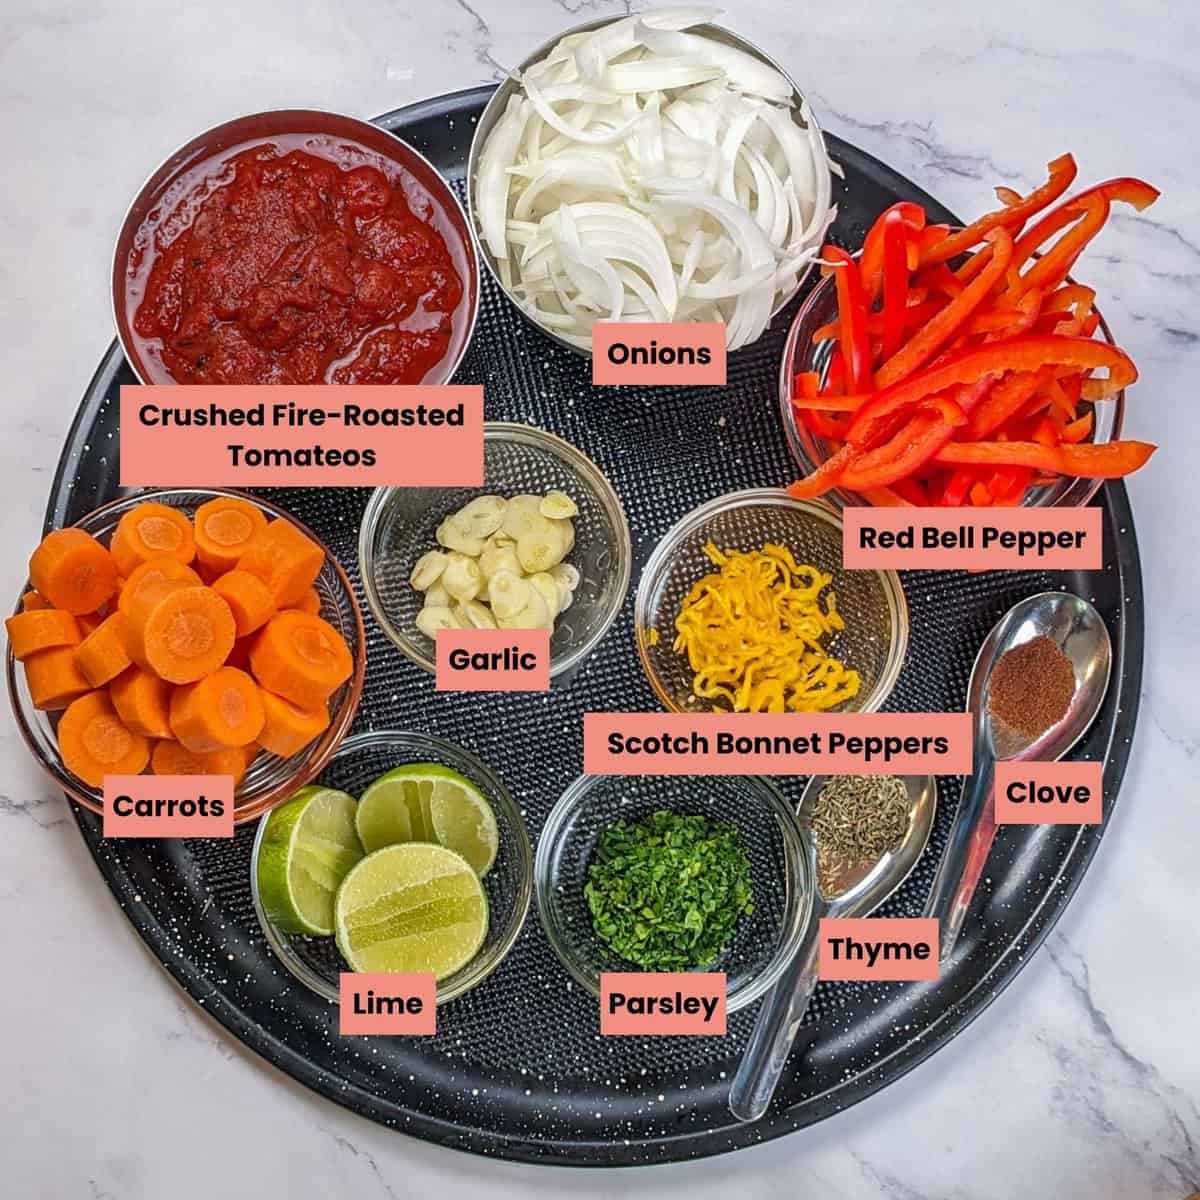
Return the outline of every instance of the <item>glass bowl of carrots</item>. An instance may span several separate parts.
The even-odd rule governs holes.
[[[1074,506],[1086,504],[1105,480],[1121,478],[1145,464],[1155,447],[1121,439],[1126,387],[1138,378],[1133,361],[1117,346],[1095,303],[1095,291],[1077,282],[1070,272],[1117,202],[1142,210],[1157,198],[1156,188],[1132,178],[1112,179],[1062,200],[1077,175],[1074,159],[1068,154],[1049,164],[1047,181],[1026,195],[998,187],[1001,206],[964,228],[931,222],[920,205],[902,201],[885,210],[867,232],[860,254],[826,245],[822,278],[795,317],[785,348],[779,386],[783,424],[791,453],[805,475],[788,490],[798,498],[821,496],[839,505]]]
[[[96,509],[73,526],[47,534],[30,559],[30,579],[7,625],[7,683],[16,722],[38,763],[70,797],[93,812],[103,812],[103,774],[230,774],[235,779],[234,821],[251,820],[282,801],[320,772],[344,737],[357,711],[365,672],[365,632],[349,576],[315,533],[271,502],[228,489],[181,488],[138,491]]]

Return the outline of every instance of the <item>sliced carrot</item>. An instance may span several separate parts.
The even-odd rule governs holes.
[[[156,675],[133,665],[111,682],[109,690],[111,701],[124,724],[134,732],[155,739],[170,738],[169,709],[171,685],[160,679]]]
[[[80,632],[82,638],[85,638],[94,632],[102,623],[105,618],[99,613],[91,613],[78,615],[76,619]]]
[[[197,509],[194,518],[194,528],[197,559],[203,568],[218,574],[232,570],[253,539],[267,527],[266,517],[258,507],[238,497],[222,496],[206,502]]]
[[[324,562],[324,550],[287,520],[275,519],[253,538],[238,561],[237,567],[256,576],[268,587],[278,608],[287,608],[299,602],[318,575]]]
[[[28,658],[24,664],[27,684],[35,707],[41,710],[52,711],[64,708],[78,697],[91,690],[91,686],[76,664],[74,647],[65,646],[41,651]]]
[[[170,725],[175,738],[187,749],[198,753],[243,746],[255,740],[262,730],[265,718],[263,702],[258,686],[248,674],[235,668],[221,667],[206,678],[175,690],[170,701]]]
[[[310,587],[296,604],[292,606],[300,611],[319,616],[321,609],[321,602],[320,595],[314,587]]]
[[[251,672],[249,652],[254,640],[254,634],[235,639],[234,646],[226,660],[226,665],[238,668],[245,671]]]
[[[167,592],[173,584],[201,585],[201,578],[192,568],[169,557],[159,557],[142,564],[131,573],[121,591],[118,600],[118,609],[128,617],[134,620],[139,610],[149,606]]]
[[[175,684],[192,683],[212,673],[224,663],[234,644],[236,629],[233,615],[226,601],[209,587],[177,586],[148,609],[140,621],[137,613],[130,619],[129,651],[131,658],[141,666],[154,671],[160,678]]]
[[[168,739],[155,742],[151,757],[151,771],[157,775],[231,775],[236,787],[244,775],[247,765],[244,753],[240,747],[205,753],[196,753],[188,750],[178,742]]]
[[[71,772],[93,787],[101,787],[106,774],[131,775],[141,773],[150,757],[149,743],[146,738],[129,730],[120,720],[105,692],[93,691],[73,701],[67,708],[58,725],[57,736],[64,763]]]
[[[100,687],[112,680],[130,666],[131,662],[127,649],[128,623],[126,616],[118,611],[110,615],[75,648],[76,662],[82,673],[94,687]]]
[[[181,510],[156,502],[147,502],[138,505],[122,517],[111,540],[110,549],[121,573],[127,576],[143,563],[159,557],[168,557],[184,564],[191,563],[196,551],[191,521]]]
[[[22,611],[27,612],[49,609],[52,606],[47,602],[43,596],[34,589],[30,589],[23,594],[22,599]]]
[[[313,710],[325,704],[328,698],[353,672],[353,662],[349,649],[339,632],[322,618],[295,610],[278,613],[257,636],[250,650],[251,668],[256,678],[265,689],[283,697],[302,709]]]
[[[77,645],[82,637],[76,618],[67,612],[47,608],[20,613],[6,619],[5,624],[13,657],[20,661],[37,652],[56,647]]]
[[[110,553],[93,537],[81,529],[69,527],[48,534],[33,553],[29,565],[29,577],[34,587],[53,607],[76,615],[94,612],[116,592],[117,567]]]
[[[234,615],[238,637],[243,637],[262,627],[275,613],[275,603],[266,585],[256,576],[246,571],[235,569],[220,576],[212,585],[213,589],[227,601]]]
[[[290,757],[308,745],[328,727],[330,720],[327,707],[323,705],[310,710],[301,709],[288,700],[264,690],[262,696],[265,713],[265,722],[258,740],[263,749],[284,758]]]

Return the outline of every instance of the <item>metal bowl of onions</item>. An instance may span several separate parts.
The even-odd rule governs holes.
[[[558,343],[587,356],[594,321],[718,321],[725,325],[731,351],[753,343],[799,289],[832,221],[830,168],[822,133],[797,85],[766,53],[733,32],[700,20],[698,10],[669,9],[583,23],[535,49],[497,88],[477,124],[468,159],[468,213],[481,261],[524,316]]]

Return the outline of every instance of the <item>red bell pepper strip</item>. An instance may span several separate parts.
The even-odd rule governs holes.
[[[1080,204],[1077,223],[1022,275],[1014,275],[1004,296],[1016,299],[1031,288],[1037,287],[1045,291],[1055,287],[1065,279],[1085,246],[1103,227],[1108,218],[1110,207],[1108,200],[1100,195],[1095,195]]]
[[[945,345],[986,298],[993,286],[1008,268],[1012,250],[1012,238],[1006,230],[998,229],[987,235],[993,246],[993,256],[986,269],[966,288],[925,325],[900,351],[887,359],[875,374],[875,385],[882,389],[896,384],[914,373]]]
[[[1094,415],[1092,411],[1088,411],[1082,416],[1064,426],[1061,435],[1063,443],[1073,444],[1081,442],[1088,437],[1091,432],[1094,422]]]
[[[786,491],[795,498],[810,498],[819,496],[836,486],[844,468],[853,458],[856,453],[854,446],[846,444],[833,454],[811,474],[803,479],[792,483]]]
[[[840,346],[850,387],[855,391],[871,390],[871,359],[867,325],[867,304],[857,262],[845,251],[837,247],[826,245],[822,251],[822,258],[834,265],[840,324]]]
[[[930,503],[928,492],[923,483],[914,477],[897,480],[890,490],[894,491],[905,502],[920,507],[927,507]]]
[[[904,340],[906,311],[908,303],[909,277],[908,253],[909,239],[903,214],[894,207],[886,212],[880,220],[882,227],[883,256],[882,317],[882,339],[881,354],[884,359],[889,358],[898,351]]]
[[[1072,223],[1078,214],[1081,206],[1094,196],[1099,196],[1110,202],[1127,203],[1140,212],[1158,200],[1161,193],[1145,181],[1132,177],[1122,177],[1106,181],[1083,191],[1044,215],[1018,238],[1014,248],[1014,260],[1019,268],[1034,252],[1059,230]]]
[[[859,410],[847,433],[850,443],[861,446],[872,440],[872,431],[882,419],[907,411],[928,397],[960,384],[967,384],[1008,371],[1032,371],[1051,364],[1074,368],[1079,371],[1107,368],[1108,378],[1090,378],[1083,383],[1082,396],[1087,399],[1101,399],[1113,395],[1136,380],[1137,372],[1132,360],[1116,346],[1086,338],[1028,334],[962,351],[933,366],[876,393]]]
[[[923,268],[913,281],[918,285],[927,286],[931,292],[953,299],[960,295],[964,289],[964,283],[944,264],[939,263],[929,267]]]
[[[915,203],[902,201],[891,206],[878,217],[865,236],[861,256],[861,275],[868,308],[879,297],[883,284],[884,258],[884,226],[891,213],[899,214],[897,218],[915,239],[919,238],[926,225],[926,213],[922,206]]]
[[[1112,479],[1124,477],[1143,466],[1157,449],[1154,445],[1138,441],[1122,441],[1099,444],[1092,443],[1045,446],[1035,442],[950,442],[937,452],[934,460],[944,466],[1013,466],[1079,477]]]
[[[868,489],[860,494],[873,506],[882,507],[899,507],[910,506],[919,502],[906,499],[897,489],[881,488]]]
[[[1069,153],[1048,164],[1049,179],[1017,204],[1008,205],[987,214],[958,232],[950,235],[922,253],[921,266],[950,260],[983,240],[987,233],[996,228],[1019,229],[1033,215],[1051,204],[1066,192],[1077,174],[1077,166],[1073,157]]]
[[[957,507],[962,506],[976,478],[973,472],[965,469],[957,469],[952,472],[948,478],[938,501],[939,506]]]
[[[995,471],[987,482],[993,504],[1000,506],[1014,506],[1019,504],[1032,478],[1032,471],[1028,468],[1006,467]]]
[[[981,480],[974,483],[970,491],[969,497],[972,505],[979,507],[986,507],[991,505],[993,498],[989,486]]]
[[[997,197],[1002,203],[1010,207],[1014,206],[1022,201],[1020,193],[1006,186],[997,186],[994,190]]]

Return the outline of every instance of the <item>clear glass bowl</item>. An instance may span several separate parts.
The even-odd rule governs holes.
[[[559,489],[575,500],[580,512],[573,519],[576,541],[566,560],[582,574],[571,608],[557,618],[550,643],[551,678],[575,668],[596,645],[617,616],[628,589],[631,567],[630,533],[616,492],[595,464],[581,452],[554,435],[531,426],[488,421],[484,427],[484,481],[481,487],[376,488],[364,513],[359,542],[360,571],[369,608],[386,635],[411,660],[431,673],[435,670],[434,643],[415,627],[424,597],[408,583],[415,560],[437,546],[435,532],[444,519],[483,492],[509,497],[521,493],[541,494]]]
[[[321,601],[320,615],[342,634],[355,662],[352,675],[330,698],[330,725],[318,739],[286,760],[260,750],[235,792],[234,819],[237,824],[252,819],[283,801],[322,769],[349,729],[358,707],[364,681],[366,646],[363,622],[350,580],[337,560],[318,535],[284,510],[260,498],[231,489],[181,488],[144,490],[126,495],[93,511],[76,524],[106,544],[123,515],[141,503],[152,501],[182,510],[191,516],[202,503],[219,496],[235,496],[259,508],[269,519],[281,518],[290,522],[325,550],[325,561],[314,584]],[[55,734],[58,713],[47,713],[34,708],[22,667],[14,659],[10,648],[7,653],[7,678],[11,706],[24,739],[42,768],[70,797],[95,813],[103,813],[103,791],[79,779],[64,765]]]
[[[755,1001],[772,986],[797,951],[813,910],[814,888],[811,844],[793,809],[767,780],[748,776],[581,776],[567,789],[550,814],[538,842],[535,871],[538,911],[546,936],[573,979],[598,996],[601,972],[638,970],[614,954],[593,932],[591,915],[583,891],[600,832],[616,819],[641,820],[660,808],[732,823],[740,830],[751,865],[754,913],[741,917],[727,951],[715,962],[699,969],[725,972],[727,976],[727,1011],[731,1013]]]
[[[473,754],[450,742],[421,733],[382,730],[358,733],[346,738],[320,774],[318,783],[359,796],[371,782],[392,768],[409,763],[433,762],[449,767],[471,780],[491,804],[499,830],[499,847],[495,863],[482,880],[489,907],[489,927],[484,944],[469,963],[436,986],[439,1005],[476,987],[498,967],[514,944],[528,914],[533,888],[533,863],[531,847],[521,814],[499,777]],[[267,918],[258,889],[258,858],[267,822],[260,822],[252,851],[250,882],[255,913],[270,947],[291,974],[312,991],[335,1005],[339,997],[339,974],[350,969],[340,955],[334,939],[290,934],[279,930]]]
[[[860,673],[860,693],[840,707],[845,711],[877,711],[887,701],[905,661],[909,628],[908,608],[898,575],[893,570],[845,570],[842,566],[842,521],[839,513],[820,501],[794,499],[780,489],[754,489],[721,496],[693,510],[669,531],[654,550],[642,574],[635,602],[635,634],[639,655],[650,684],[667,710],[678,712],[712,712],[717,705],[692,693],[692,673],[686,656],[674,650],[675,620],[685,596],[696,581],[714,569],[702,548],[711,540],[721,549],[756,550],[768,541],[788,546],[799,563],[808,563],[833,576],[831,586],[847,628],[825,642],[826,650]]]
[[[791,402],[795,374],[814,370],[824,381],[835,342],[830,339],[814,344],[813,336],[819,328],[837,318],[836,281],[831,277],[820,281],[809,294],[795,317],[786,342],[780,370],[779,385],[780,409],[786,439],[793,458],[803,475],[809,475],[829,457],[830,445],[801,423]],[[1027,488],[1022,504],[1029,507],[1082,506],[1088,503],[1104,481],[1077,477],[1061,477],[1051,485]],[[1100,444],[1119,439],[1123,422],[1125,395],[1122,389],[1115,397],[1094,402],[1095,420],[1090,441]],[[841,489],[831,489],[824,497],[839,507],[868,505],[869,501],[858,493]],[[1101,316],[1099,328],[1105,340],[1115,345],[1108,325]]]

